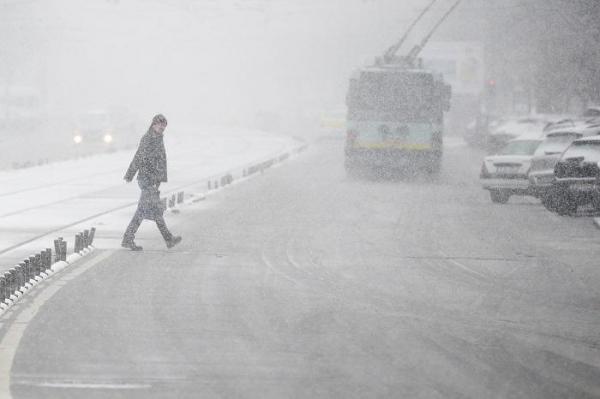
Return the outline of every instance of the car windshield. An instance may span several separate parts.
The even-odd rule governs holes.
[[[600,161],[600,141],[581,141],[577,142],[573,142],[571,146],[566,150],[561,159],[576,158],[582,158],[586,162],[596,162]]]
[[[572,142],[576,139],[581,137],[581,134],[569,132],[565,132],[563,133],[555,133],[548,135],[544,141],[540,144],[535,153],[536,156],[548,155],[553,154],[559,154],[563,152],[569,145]]]
[[[499,155],[533,155],[536,149],[539,145],[541,141],[539,140],[516,140],[508,143],[499,153]]]

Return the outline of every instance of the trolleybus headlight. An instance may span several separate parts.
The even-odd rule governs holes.
[[[77,134],[73,137],[73,141],[76,143],[74,144],[80,144],[83,140],[82,136],[78,134]]]
[[[113,139],[113,138],[111,134],[105,134],[103,138],[104,142],[108,144],[112,143]]]

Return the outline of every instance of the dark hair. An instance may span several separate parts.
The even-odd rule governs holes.
[[[160,114],[158,114],[154,116],[152,120],[152,125],[159,123],[162,123],[167,124],[167,120],[164,115]]]

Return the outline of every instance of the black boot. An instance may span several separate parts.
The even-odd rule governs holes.
[[[173,247],[182,241],[182,237],[180,236],[174,236],[167,240],[166,239],[166,244],[168,248],[172,248]]]
[[[130,239],[124,238],[121,244],[122,247],[125,248],[131,249],[133,251],[139,251],[143,250],[143,247],[141,246],[136,245],[133,239]]]

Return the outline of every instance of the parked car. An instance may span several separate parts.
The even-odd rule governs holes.
[[[596,135],[600,134],[600,125],[595,125],[579,124],[581,125],[568,128],[560,128],[553,130],[546,134],[546,137],[537,149],[532,160],[529,174],[529,178],[532,190],[535,196],[539,198],[544,206],[549,210],[553,211],[555,204],[553,193],[554,173],[554,168],[561,155],[574,140],[586,136]]]
[[[491,125],[487,139],[487,149],[489,154],[494,154],[506,145],[510,140],[515,139],[525,134],[531,135],[538,132],[541,137],[551,124],[565,118],[564,116],[539,114],[522,117],[517,117],[498,119],[495,123]]]
[[[571,118],[567,118],[556,121],[548,123],[543,130],[546,132],[575,128],[585,122],[583,119]]]
[[[596,118],[600,118],[600,107],[598,106],[589,106],[583,113],[583,117],[586,118],[591,119]]]
[[[554,169],[555,181],[553,185],[553,206],[557,213],[564,215],[575,214],[579,206],[591,203],[594,208],[600,210],[600,136],[591,136],[578,139],[572,142],[570,146],[563,152]]]
[[[479,114],[479,115],[465,126],[464,139],[470,146],[486,147],[487,142],[490,131],[494,130],[497,126],[505,121],[505,120],[489,114]]]
[[[531,189],[531,185],[528,177],[532,156],[544,138],[536,132],[527,135],[511,140],[495,155],[485,157],[481,168],[480,179],[483,188],[489,191],[490,195],[491,201],[495,203],[507,203],[511,195],[534,195]]]

